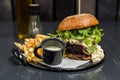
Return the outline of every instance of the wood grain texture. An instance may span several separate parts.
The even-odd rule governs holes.
[[[111,0],[107,1],[109,0],[98,0],[97,2],[97,6],[96,11],[97,9],[97,14],[96,14],[99,19],[102,20],[117,20],[117,16],[118,12],[117,9],[118,5],[117,0],[113,0],[115,1]]]
[[[95,10],[96,6],[96,0],[81,0],[81,13],[89,13],[95,15],[96,13],[96,8]]]
[[[41,20],[44,21],[59,21],[66,17],[67,16],[69,16],[77,13],[77,8],[78,10],[77,5],[77,0],[69,0],[71,1],[63,0],[34,0],[35,3],[39,3],[41,6],[40,10],[41,12]],[[94,15],[100,20],[120,20],[120,1],[118,0],[81,0],[81,13],[90,13]],[[13,20],[16,20],[16,9],[15,0],[8,0],[10,1],[5,0],[1,0],[0,3],[0,8],[1,6],[0,11],[1,15],[0,16],[0,20],[12,20],[13,17]],[[10,14],[7,14],[8,13]]]
[[[0,21],[11,21],[12,19],[12,13],[11,8],[11,4],[10,0],[9,1],[7,0],[1,0],[0,3]]]

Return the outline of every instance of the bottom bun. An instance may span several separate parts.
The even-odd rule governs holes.
[[[91,56],[89,55],[83,55],[79,54],[75,55],[77,54],[67,53],[67,57],[71,59],[80,60],[91,60]]]

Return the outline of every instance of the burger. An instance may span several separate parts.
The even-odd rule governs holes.
[[[79,60],[91,60],[92,58],[92,54],[99,51],[100,51],[101,49],[103,54],[103,50],[100,48],[102,47],[98,45],[101,40],[101,39],[103,35],[102,30],[103,32],[103,29],[99,29],[98,26],[99,22],[94,15],[86,13],[82,14],[78,14],[70,16],[67,17],[62,20],[59,25],[55,35],[54,36],[54,37],[57,36],[66,42],[66,46],[64,55],[65,54],[68,58]]]

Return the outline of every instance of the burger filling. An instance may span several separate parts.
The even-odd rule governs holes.
[[[96,44],[97,44],[101,41],[101,37],[103,36],[102,32],[103,30],[98,28],[97,26],[92,26],[92,27],[80,29],[72,30],[61,31],[57,30],[56,32],[58,33],[55,35],[51,35],[51,37],[56,37],[57,36],[64,40],[64,41],[68,40],[66,41],[72,40],[70,39],[76,40],[81,43],[85,44],[87,48],[86,47],[86,51],[90,54],[94,52],[96,49],[97,51]]]
[[[66,51],[67,53],[71,53],[76,55],[79,54],[83,55],[84,54],[82,50],[83,48],[83,46],[81,45],[75,44],[71,44],[68,42],[66,46]]]
[[[84,54],[83,50],[84,46],[79,44],[72,44],[69,42],[65,43],[68,44],[66,46],[65,53],[67,56],[68,57],[72,59],[81,60],[87,60],[91,59],[91,56],[89,55]]]
[[[80,29],[71,30],[61,31],[57,30],[56,32],[58,33],[56,35],[52,35],[51,33],[51,37],[59,37],[67,43],[66,50],[66,54],[74,54],[72,55],[68,55],[70,56],[77,55],[73,57],[82,57],[80,56],[90,57],[91,54],[97,50],[97,49],[96,45],[100,42],[103,35],[102,32],[103,30],[98,28],[97,26],[93,26],[91,27]],[[85,51],[87,54],[88,55],[85,55]],[[78,44],[81,43],[82,43],[82,45]],[[84,52],[83,50],[84,47]]]

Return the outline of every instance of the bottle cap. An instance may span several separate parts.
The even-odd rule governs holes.
[[[39,15],[40,13],[40,5],[38,4],[29,4],[29,14],[32,15]]]

